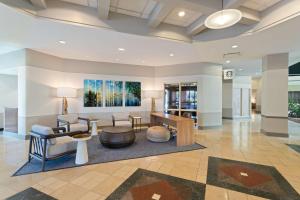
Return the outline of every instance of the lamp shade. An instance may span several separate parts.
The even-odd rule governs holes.
[[[145,98],[153,98],[158,99],[162,97],[162,91],[158,90],[145,90]]]
[[[59,97],[64,98],[62,97],[72,98],[77,97],[77,90],[73,88],[63,87],[59,87],[61,88],[57,88],[57,97]]]

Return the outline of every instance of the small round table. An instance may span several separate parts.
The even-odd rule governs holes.
[[[88,162],[88,156],[87,145],[87,141],[91,139],[91,135],[89,134],[80,134],[72,137],[74,141],[77,141],[77,148],[76,155],[75,164],[80,165],[84,164]]]
[[[90,122],[92,126],[91,134],[92,136],[97,135],[98,135],[97,126],[97,124],[99,120],[97,119],[91,119]]]
[[[103,145],[110,148],[120,148],[128,146],[134,143],[135,139],[135,134],[133,129],[129,127],[106,127],[108,128],[103,128],[102,132],[99,137],[99,139],[102,145]]]
[[[133,127],[135,131],[139,130],[140,132],[142,128],[142,117],[140,116],[131,116],[133,121]]]

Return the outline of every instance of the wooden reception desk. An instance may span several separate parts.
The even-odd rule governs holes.
[[[189,118],[181,117],[174,115],[166,114],[158,112],[154,112],[156,113],[151,113],[151,126],[155,126],[165,124],[175,127],[176,127],[177,131],[177,146],[182,146],[191,145],[195,143],[193,128],[194,122],[193,120]]]

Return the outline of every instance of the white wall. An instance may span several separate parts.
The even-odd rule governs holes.
[[[233,118],[246,117],[250,117],[250,101],[251,81],[251,77],[249,76],[237,76],[232,80],[224,80],[223,83],[223,100],[222,104],[223,108],[223,112],[222,114],[223,118]]]
[[[115,76],[96,74],[72,73],[66,72],[62,72],[29,66],[19,69],[23,76],[23,81],[26,81],[22,84],[23,90],[22,97],[19,106],[21,107],[19,116],[20,126],[19,132],[24,133],[30,129],[32,123],[45,123],[50,126],[55,126],[56,115],[61,113],[61,103],[62,99],[56,97],[56,88],[61,87],[70,87],[78,89],[78,98],[68,98],[69,109],[69,113],[78,113],[85,116],[89,116],[92,115],[98,117],[98,114],[101,114],[100,118],[102,117],[106,119],[104,123],[111,122],[111,112],[124,112],[128,113],[133,112],[146,112],[150,111],[150,99],[142,98],[141,106],[139,107],[115,107],[104,107],[88,108],[83,106],[83,84],[85,79],[104,80],[136,81],[141,81],[142,91],[154,89],[154,78],[136,76],[138,77],[130,76]],[[100,124],[104,126],[108,124]],[[25,107],[27,109],[21,109]],[[46,122],[47,120],[52,122]]]
[[[0,92],[1,96],[0,101],[0,128],[3,128],[3,118],[4,108],[6,107],[13,108],[17,108],[18,106],[18,81],[17,76],[10,75],[6,75],[0,74]]]
[[[149,90],[153,88],[154,79],[148,77],[114,76],[95,74],[72,73],[68,73],[55,71],[32,67],[27,67],[27,79],[28,83],[27,88],[27,94],[30,100],[27,104],[26,116],[37,116],[53,114],[59,114],[61,111],[60,104],[62,100],[56,97],[56,88],[61,87],[70,87],[78,89],[78,98],[68,98],[69,106],[69,113],[82,113],[105,112],[117,112],[121,109],[117,107],[104,107],[88,108],[83,106],[83,83],[85,79],[100,80],[108,80],[131,81],[140,81],[142,86],[142,90]],[[146,111],[150,110],[149,105],[149,99],[142,99],[142,103],[140,107],[123,107],[122,111],[126,112],[133,111]]]
[[[85,79],[106,80],[137,81],[141,82],[143,91],[156,89],[163,90],[164,83],[177,82],[187,82],[196,81],[198,84],[198,98],[199,102],[198,111],[199,126],[203,127],[208,126],[218,126],[222,124],[222,67],[216,64],[210,63],[194,63],[156,67],[128,65],[98,62],[84,61],[65,59],[27,49],[20,52],[25,60],[25,65],[23,59],[17,63],[10,63],[4,62],[5,66],[18,68],[18,75],[19,79],[18,83],[19,97],[18,105],[19,109],[19,135],[26,135],[32,124],[42,124],[50,126],[56,126],[56,120],[57,116],[61,111],[61,99],[56,97],[56,88],[61,87],[72,87],[78,89],[78,98],[68,98],[69,106],[69,113],[78,113],[82,116],[87,117],[95,117],[100,119],[101,125],[111,125],[111,117],[112,113],[119,112],[133,113],[137,112],[143,116],[143,122],[149,122],[149,115],[151,107],[151,99],[145,99],[142,92],[142,101],[140,107],[87,108],[83,107],[83,83]],[[157,101],[157,110],[163,110],[163,98]],[[10,58],[16,55],[5,55]],[[110,124],[101,124],[103,122],[109,122]]]

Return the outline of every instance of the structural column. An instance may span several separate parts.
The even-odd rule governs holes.
[[[263,58],[263,75],[262,79],[261,112],[262,116],[261,131],[267,135],[271,136],[288,137],[288,63],[289,57],[288,53],[282,53],[280,54],[268,55]]]
[[[18,68],[18,136],[22,138],[26,138],[27,132],[27,120],[26,116],[27,110],[27,70],[25,66]]]

